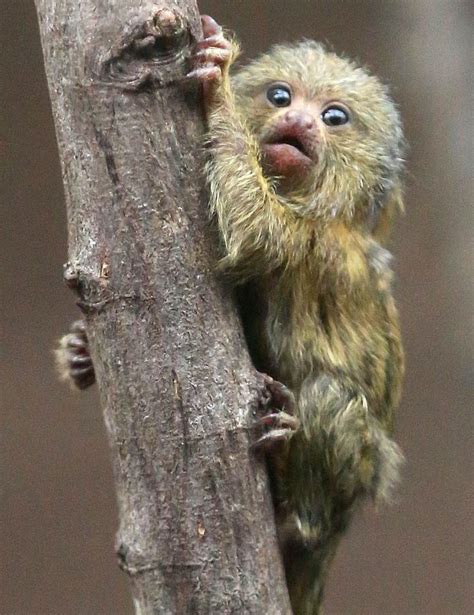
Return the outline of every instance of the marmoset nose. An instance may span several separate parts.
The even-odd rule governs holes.
[[[284,121],[288,124],[295,125],[301,128],[308,130],[312,129],[314,126],[314,119],[312,115],[306,112],[294,110],[289,110],[284,116]]]

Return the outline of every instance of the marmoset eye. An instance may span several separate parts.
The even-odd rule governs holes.
[[[267,98],[274,106],[279,107],[285,107],[291,105],[291,91],[289,87],[283,84],[278,84],[270,87],[267,91]]]
[[[323,122],[327,125],[331,127],[340,126],[348,123],[350,119],[349,114],[345,109],[340,106],[336,105],[332,105],[323,111],[321,115]]]

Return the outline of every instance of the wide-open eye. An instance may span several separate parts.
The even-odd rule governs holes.
[[[267,98],[274,106],[279,107],[285,107],[291,105],[291,91],[288,85],[282,84],[277,84],[269,87],[267,91]]]
[[[322,112],[321,117],[323,121],[326,125],[331,127],[340,126],[348,123],[350,119],[348,111],[341,106],[335,105],[331,105]]]

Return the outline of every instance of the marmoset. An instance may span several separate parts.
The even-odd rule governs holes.
[[[393,412],[399,402],[404,363],[397,313],[392,294],[391,256],[386,246],[394,213],[402,207],[402,154],[404,141],[398,113],[383,84],[364,69],[311,41],[277,46],[231,75],[230,69],[239,52],[237,41],[228,39],[213,18],[202,17],[204,37],[197,45],[189,78],[203,82],[209,129],[209,161],[206,168],[212,210],[219,226],[223,255],[219,266],[235,284],[247,341],[256,369],[265,374],[266,412],[260,421],[266,431],[255,443],[268,457],[278,534],[292,607],[296,615],[318,614],[328,566],[357,502],[370,495],[376,502],[390,499],[403,456],[392,438]],[[73,332],[63,338],[58,355],[61,366],[81,388],[94,382],[84,326],[76,324]]]

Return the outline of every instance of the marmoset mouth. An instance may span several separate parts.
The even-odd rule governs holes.
[[[310,154],[305,146],[299,138],[293,135],[279,135],[270,139],[263,145],[267,146],[286,146],[298,150],[299,153],[308,158],[311,158]]]
[[[262,140],[262,145],[263,161],[265,169],[271,173],[284,176],[301,175],[306,175],[314,165],[314,155],[311,150],[309,143],[298,135],[298,130],[291,129],[286,131],[280,130],[275,132]]]

